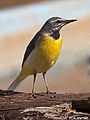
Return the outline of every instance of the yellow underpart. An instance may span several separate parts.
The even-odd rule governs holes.
[[[41,37],[39,37],[41,38],[37,40],[36,45],[36,46],[30,55],[30,57],[29,55],[23,66],[23,69],[21,71],[21,76],[25,77],[29,75],[33,75],[35,71],[38,73],[46,72],[48,70],[54,65],[57,60],[59,56],[60,51],[62,44],[62,40],[61,35],[59,39],[55,40],[51,37],[46,35]]]

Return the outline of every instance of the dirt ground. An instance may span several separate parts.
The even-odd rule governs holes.
[[[36,116],[37,112],[40,112],[39,117],[42,116],[41,118],[44,120],[44,119],[43,118],[45,118],[45,115],[44,115],[47,111],[47,109],[49,109],[48,114],[52,116],[55,115],[53,114],[57,114],[59,118],[60,117],[63,116],[64,119],[67,112],[69,114],[66,116],[72,117],[79,116],[77,117],[81,116],[90,118],[90,113],[89,115],[90,109],[90,93],[71,94],[64,94],[56,93],[48,94],[41,92],[43,93],[38,93],[36,94],[36,98],[33,97],[31,93],[23,93],[11,91],[6,91],[0,90],[0,117],[2,120],[4,119],[6,120],[24,120],[24,118],[22,119],[22,117],[24,117],[29,116],[27,117]],[[86,101],[82,102],[79,102],[78,109],[79,107],[80,104],[80,110],[74,108],[74,112],[72,109],[73,106],[70,105],[74,100],[78,101],[82,100],[86,100]],[[89,106],[85,105],[85,103],[87,100],[88,105]],[[50,119],[47,116],[45,120],[48,120]],[[52,115],[50,113],[51,110]],[[77,113],[79,112],[83,112],[81,113]],[[41,120],[41,119],[37,119],[40,120]],[[76,110],[77,112],[75,112]],[[83,113],[84,111],[85,113]],[[31,120],[33,120],[32,118]],[[35,120],[37,120],[36,118]],[[51,120],[53,120],[52,118]],[[86,112],[85,111],[86,109]]]

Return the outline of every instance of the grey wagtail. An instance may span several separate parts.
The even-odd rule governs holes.
[[[49,91],[47,83],[45,77],[46,72],[55,64],[59,56],[60,51],[62,44],[62,40],[61,36],[59,32],[63,26],[72,22],[77,21],[76,19],[70,19],[72,20],[65,19],[58,17],[53,17],[49,19],[48,19],[44,25],[42,27],[39,32],[36,33],[36,34],[27,47],[26,50],[22,64],[22,68],[20,73],[16,79],[14,81],[9,87],[8,90],[12,90],[16,89],[16,88],[20,83],[20,82],[28,76],[30,75],[34,75],[33,86],[32,91],[33,96],[34,94],[34,87],[36,76],[38,73],[42,73],[45,84],[47,91],[48,94],[49,92]]]

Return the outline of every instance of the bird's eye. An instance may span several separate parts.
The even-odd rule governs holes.
[[[58,20],[55,22],[59,23],[62,21]]]

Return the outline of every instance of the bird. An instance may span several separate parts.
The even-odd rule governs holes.
[[[51,91],[49,90],[45,75],[46,75],[47,71],[55,64],[59,56],[61,49],[62,43],[62,39],[61,34],[60,32],[62,27],[72,22],[74,22],[78,20],[76,19],[66,19],[59,17],[50,17],[41,28],[36,34],[30,42],[27,47],[25,52],[24,56],[20,73],[12,83],[7,90],[16,90],[17,86],[27,77],[31,75],[33,75],[34,76],[32,90],[32,95],[35,95],[34,88],[36,78],[37,74],[42,73],[46,88],[47,95]]]

